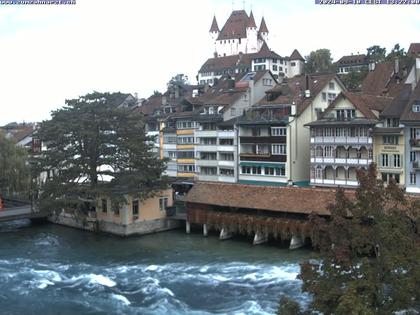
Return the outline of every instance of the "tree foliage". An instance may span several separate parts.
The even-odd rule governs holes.
[[[304,72],[308,74],[311,73],[316,73],[329,72],[335,70],[333,69],[331,53],[329,49],[319,49],[311,52],[309,56],[306,56],[306,60],[304,68]]]
[[[385,61],[386,57],[386,48],[382,47],[381,47],[378,45],[374,45],[368,48],[367,49],[367,55],[368,59],[370,62],[374,62],[376,63]]]
[[[42,176],[48,172],[54,172],[54,176],[49,177],[42,186],[40,198],[41,206],[55,209],[59,206],[85,206],[94,207],[96,201],[99,197],[106,196],[111,198],[116,204],[124,202],[124,195],[130,194],[140,199],[144,199],[167,187],[167,178],[161,176],[166,164],[152,152],[154,138],[145,135],[143,116],[138,112],[126,109],[117,108],[118,104],[113,103],[113,94],[95,92],[79,98],[66,101],[66,106],[52,113],[52,119],[41,123],[37,136],[46,144],[48,149],[39,157],[34,160],[35,170]]]
[[[392,314],[399,311],[419,310],[420,304],[420,237],[418,228],[420,223],[420,211],[417,203],[410,204],[403,192],[393,181],[385,188],[382,181],[378,180],[375,166],[371,166],[367,172],[358,171],[359,187],[356,192],[355,200],[350,200],[342,189],[338,189],[335,203],[330,207],[331,215],[330,221],[314,216],[311,220],[316,228],[313,239],[314,245],[319,248],[323,256],[322,262],[307,262],[302,264],[300,277],[303,281],[303,290],[314,295],[310,310],[330,314]]]
[[[6,138],[4,134],[0,131],[0,195],[27,199],[29,196],[30,182],[31,184],[30,173],[28,165],[28,156],[26,150],[22,147],[17,146],[12,140]]]
[[[351,68],[350,68],[348,73],[340,75],[340,78],[348,90],[354,92],[360,92],[361,90],[363,80],[365,79],[368,73],[368,69],[364,68],[359,71],[355,71]]]

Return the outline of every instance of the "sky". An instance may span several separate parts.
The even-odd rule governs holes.
[[[177,73],[187,74],[192,84],[196,83],[197,72],[206,59],[212,57],[213,48],[208,31],[214,14],[221,28],[233,9],[252,9],[258,26],[263,15],[270,32],[268,46],[280,55],[288,56],[296,47],[304,57],[314,50],[321,48],[330,48],[334,60],[351,53],[366,53],[366,48],[376,44],[391,50],[396,42],[407,49],[411,42],[420,42],[420,5],[316,5],[314,0],[250,0],[242,1],[220,0],[156,0],[150,1],[128,0],[77,0],[76,5],[0,5],[0,126],[12,122],[34,122],[49,119],[50,112],[63,106],[66,99],[76,98],[92,91],[138,93],[139,97],[148,98],[154,90],[165,91],[166,83]]]

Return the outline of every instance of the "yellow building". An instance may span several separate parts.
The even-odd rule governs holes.
[[[173,193],[172,189],[168,189],[161,192],[154,197],[141,201],[130,196],[126,196],[127,203],[122,205],[117,209],[113,209],[111,202],[109,198],[105,198],[98,200],[98,204],[96,208],[96,217],[100,231],[109,232],[115,234],[127,236],[133,234],[144,234],[156,232],[173,228],[176,222],[171,222],[167,217],[167,209],[173,206]]]

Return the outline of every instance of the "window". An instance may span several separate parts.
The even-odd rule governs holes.
[[[243,100],[246,101],[248,100],[248,95],[249,94],[245,93],[243,95]]]
[[[389,173],[382,173],[382,179],[384,183],[388,183],[393,179],[398,185],[400,182],[400,176],[399,174]]]
[[[272,144],[271,150],[272,148],[272,154],[275,155],[286,155],[286,144]]]
[[[335,85],[334,82],[329,82],[329,88],[330,90],[334,90],[335,89]]]
[[[327,100],[327,93],[323,92],[322,92],[322,99],[325,103]]]
[[[335,99],[336,95],[335,93],[330,93],[326,94],[328,95],[328,103],[331,104],[331,102]]]
[[[416,183],[416,173],[410,173],[410,183],[411,185],[415,185]]]
[[[411,162],[416,161],[416,152],[412,151],[410,153],[410,160]]]
[[[220,168],[220,175],[223,176],[234,176],[234,170],[232,169],[224,168]]]
[[[195,127],[194,122],[190,121],[177,121],[177,129],[190,129]]]
[[[202,145],[216,145],[217,143],[217,138],[212,138],[207,137],[203,138],[199,138],[199,143]]]
[[[352,119],[356,117],[356,110],[354,109],[338,109],[340,110],[336,110],[337,121],[338,120],[348,120]]]
[[[296,62],[291,62],[291,66],[294,67],[296,66]]]
[[[334,149],[332,146],[326,146],[324,150],[324,157],[333,157]]]
[[[159,198],[159,207],[160,211],[166,211],[166,210],[168,206],[168,197],[163,197]]]
[[[201,152],[200,158],[203,160],[217,160],[217,153],[215,152]]]
[[[381,154],[381,160],[380,158],[381,166],[386,167],[388,166],[388,155],[386,154]]]
[[[135,199],[137,200],[133,200],[132,203],[132,212],[133,216],[138,216],[139,214],[139,200]]]
[[[272,127],[271,130],[271,135],[274,136],[286,136],[286,128],[282,127]]]
[[[418,113],[416,112],[420,112],[420,104],[416,103],[417,104],[413,104],[412,109],[412,111]]]
[[[194,151],[178,151],[177,154],[177,158],[180,159],[190,159],[194,158]]]
[[[386,127],[399,127],[399,119],[397,118],[387,118],[386,121]]]
[[[205,175],[217,175],[217,167],[200,167],[200,174]]]
[[[277,63],[277,59],[275,58],[273,58],[272,61],[273,63]]]
[[[410,139],[416,139],[417,137],[417,128],[410,128]]]
[[[164,136],[163,138],[163,142],[166,144],[176,144],[177,142],[177,137],[175,136]]]
[[[234,154],[232,153],[220,153],[220,160],[229,161],[233,161],[234,159]]]
[[[178,142],[178,144],[194,144],[194,137],[192,136],[182,136],[184,137],[179,137],[177,138]]]
[[[169,158],[172,159],[176,159],[177,157],[177,151],[165,151],[164,154],[164,156]]]
[[[398,154],[393,154],[393,167],[397,168],[401,167],[401,162],[400,155]]]
[[[383,144],[386,145],[386,144],[391,145],[398,145],[398,136],[383,136]]]
[[[253,166],[242,166],[241,171],[242,174],[261,175],[261,167]]]
[[[254,71],[262,71],[266,70],[266,66],[264,65],[257,65],[255,66],[254,67]]]
[[[231,108],[231,116],[235,116],[236,114],[236,108]]]
[[[261,136],[261,128],[253,128],[252,131],[252,136]]]
[[[107,208],[107,199],[103,199],[101,200],[102,208],[102,212],[106,213],[108,209]]]
[[[220,145],[232,145],[234,144],[234,140],[232,139],[220,139],[219,141]]]
[[[264,173],[265,175],[274,176],[285,176],[285,170],[284,168],[276,167],[264,167]]]
[[[195,172],[195,167],[194,165],[190,165],[187,164],[183,165],[178,165],[178,172],[192,173]]]

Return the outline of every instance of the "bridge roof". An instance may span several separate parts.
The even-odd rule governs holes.
[[[288,187],[266,186],[204,182],[197,182],[189,192],[186,198],[186,202],[238,208],[258,209],[278,212],[302,214],[309,214],[313,212],[320,215],[329,215],[330,213],[327,207],[335,201],[335,189],[321,188]],[[354,198],[354,191],[345,191],[346,195],[350,198]]]

